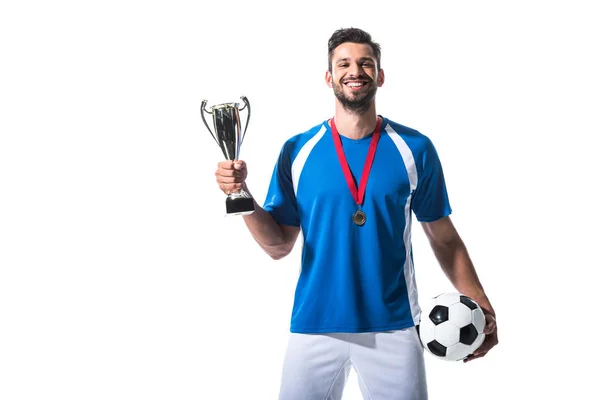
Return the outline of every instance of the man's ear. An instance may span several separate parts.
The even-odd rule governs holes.
[[[385,80],[385,75],[383,69],[380,69],[378,73],[377,83],[378,87],[381,87],[383,84]]]
[[[328,71],[330,70],[326,71],[325,76],[326,83],[330,89],[331,87],[332,89],[332,75],[330,71]]]

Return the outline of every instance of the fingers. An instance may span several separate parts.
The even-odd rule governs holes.
[[[478,358],[483,356],[493,347],[492,340],[490,340],[490,337],[486,337],[486,341],[485,339],[484,342],[478,349],[474,351],[473,356],[474,358]]]
[[[462,361],[465,363],[470,362],[478,358],[480,358],[484,356],[487,352],[485,353],[473,354],[469,356]]]
[[[484,334],[489,335],[496,330],[496,318],[491,314],[487,314],[485,315],[486,319],[486,325],[484,329]]]
[[[243,160],[223,160],[218,163],[219,166],[227,167],[225,168],[231,168],[233,164],[240,164],[245,165],[245,161]]]
[[[466,363],[478,358],[484,357],[490,349],[491,348],[485,347],[485,349],[483,344],[482,346],[478,348],[475,352],[467,357],[463,360]]]
[[[216,180],[220,188],[224,193],[229,194],[239,192],[242,188],[246,178],[246,165],[244,161],[240,160],[231,161],[231,160],[218,162],[217,170],[215,172]]]
[[[242,170],[246,168],[246,165],[244,161],[242,160],[237,160],[233,162],[233,166],[235,170]]]
[[[488,325],[490,326],[491,332],[490,334],[486,334],[486,338],[480,347],[472,354],[463,360],[465,362],[469,362],[475,359],[483,357],[495,346],[498,344],[498,339],[495,319],[490,319]]]
[[[235,167],[235,165],[233,161],[224,161],[218,163],[216,174],[224,176],[233,176],[237,173],[238,175],[240,171],[240,169]]]
[[[482,358],[483,357],[489,352],[490,348],[484,349],[482,349],[481,347],[462,361],[466,362],[464,363],[469,362],[478,358]]]
[[[242,160],[237,160],[233,161],[227,160],[229,161],[222,161],[218,163],[218,171],[224,172],[229,171],[236,171],[240,172],[246,170],[246,163]]]
[[[230,183],[234,183],[239,182],[241,177],[241,173],[238,172],[240,171],[227,171],[223,172],[217,171],[216,170],[215,175],[217,179],[217,182]]]

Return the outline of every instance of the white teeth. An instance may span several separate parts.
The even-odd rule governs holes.
[[[359,87],[363,85],[363,83],[361,82],[351,82],[347,83],[348,86],[353,87]]]

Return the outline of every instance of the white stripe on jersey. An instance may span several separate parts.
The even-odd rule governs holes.
[[[396,131],[388,124],[385,129],[396,146],[402,157],[409,180],[410,186],[410,193],[406,201],[405,208],[405,219],[406,223],[403,238],[406,251],[406,257],[404,269],[404,273],[411,310],[414,322],[418,324],[420,317],[420,310],[418,302],[416,283],[414,272],[414,266],[412,260],[411,230],[412,226],[411,202],[413,193],[417,186],[418,180],[418,176],[413,154],[408,145]]]
[[[324,123],[319,131],[319,132],[304,144],[301,149],[298,153],[292,164],[291,170],[294,192],[297,197],[297,188],[301,172],[310,153],[316,144],[323,136],[326,130]]]

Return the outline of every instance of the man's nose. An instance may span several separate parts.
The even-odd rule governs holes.
[[[360,64],[356,63],[352,63],[349,68],[349,72],[350,76],[354,76],[357,77],[362,74],[363,70]]]

